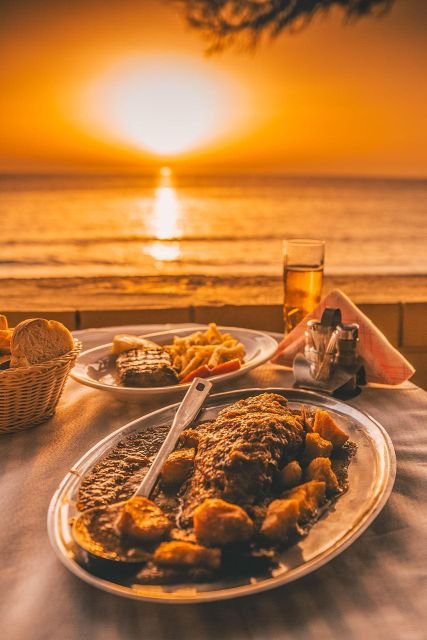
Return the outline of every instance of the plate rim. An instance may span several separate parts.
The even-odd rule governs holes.
[[[161,387],[128,387],[103,383],[93,379],[86,375],[80,373],[77,369],[81,363],[78,362],[86,355],[99,350],[113,346],[111,341],[85,350],[81,352],[74,367],[70,372],[70,377],[77,382],[83,385],[122,396],[137,397],[144,397],[151,393],[158,396],[176,393],[189,388],[190,383],[179,385],[169,385]],[[270,333],[259,330],[233,326],[218,325],[219,331],[242,331],[248,334],[261,337],[270,343],[270,348],[267,348],[265,353],[260,355],[245,363],[237,371],[210,377],[209,379],[213,384],[225,382],[229,380],[244,374],[253,369],[263,364],[272,358],[278,347],[278,341]],[[160,331],[152,331],[146,334],[142,333],[141,335],[144,339],[171,334],[178,334],[185,331],[190,331],[194,332],[201,328],[207,328],[208,324],[201,324],[175,329],[168,329]]]
[[[133,589],[95,576],[81,566],[68,554],[61,549],[58,540],[59,534],[57,530],[57,512],[61,505],[60,495],[63,487],[76,473],[80,475],[76,468],[80,466],[91,457],[93,452],[115,438],[121,432],[142,420],[175,408],[180,402],[173,403],[144,415],[118,428],[97,442],[72,465],[54,493],[50,502],[47,515],[47,530],[50,544],[59,560],[70,572],[92,586],[113,594],[142,602],[148,602],[162,604],[192,604],[219,601],[254,595],[292,582],[320,568],[343,552],[362,535],[383,509],[389,498],[395,482],[397,465],[394,447],[390,436],[381,423],[365,411],[334,398],[310,391],[286,387],[253,388],[237,389],[215,394],[209,397],[209,401],[247,393],[279,392],[283,395],[297,393],[314,403],[319,402],[324,406],[325,402],[335,405],[330,408],[343,415],[356,418],[352,414],[359,414],[371,421],[382,436],[387,454],[387,473],[377,498],[371,509],[366,512],[356,526],[348,530],[341,539],[332,546],[288,573],[266,579],[256,584],[249,584],[208,592],[198,591],[193,594],[176,592],[172,596],[166,592],[159,592],[154,595],[140,594],[137,587]],[[340,411],[338,407],[347,407],[348,411]]]

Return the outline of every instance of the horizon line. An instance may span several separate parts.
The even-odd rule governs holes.
[[[274,169],[244,168],[235,168],[228,170],[209,168],[176,168],[170,167],[173,175],[185,177],[207,176],[218,177],[245,177],[257,175],[261,176],[288,178],[347,179],[380,180],[427,181],[427,174],[392,174],[382,173],[374,174],[321,172],[323,173],[296,172]],[[166,164],[142,168],[122,169],[113,165],[108,169],[93,169],[81,171],[69,170],[36,170],[28,170],[27,171],[0,169],[0,178],[22,178],[26,177],[41,178],[56,177],[60,178],[97,177],[147,177],[158,176],[162,167],[170,165]]]

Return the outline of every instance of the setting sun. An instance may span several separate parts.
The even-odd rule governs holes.
[[[86,105],[85,113],[91,118],[92,124],[101,129],[103,134],[120,140],[125,144],[142,149],[161,156],[173,156],[202,145],[229,127],[232,114],[232,89],[226,77],[215,72],[205,64],[186,59],[158,58],[154,56],[128,60],[118,64],[90,83],[84,98]],[[93,114],[92,106],[103,103],[103,110]]]

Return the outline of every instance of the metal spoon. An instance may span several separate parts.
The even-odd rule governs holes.
[[[115,523],[126,501],[88,509],[80,514],[74,521],[72,525],[72,535],[81,559],[87,564],[102,561],[134,564],[144,562],[148,559],[150,553],[136,546],[131,548],[123,546],[120,534],[116,529]],[[212,383],[202,378],[195,378],[178,408],[171,427],[150,468],[132,497],[139,496],[149,498],[167,458],[173,450],[182,431],[191,424],[199,412],[212,387]]]

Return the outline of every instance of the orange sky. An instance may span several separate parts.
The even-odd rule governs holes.
[[[204,44],[199,35],[188,29],[178,11],[167,1],[127,0],[111,3],[99,0],[50,1],[10,0],[3,5],[1,24],[1,72],[2,99],[0,103],[0,171],[82,171],[106,168],[142,170],[156,163],[188,168],[270,170],[294,173],[427,176],[427,46],[425,42],[427,11],[425,0],[397,0],[392,12],[381,20],[365,19],[353,25],[344,25],[340,13],[317,19],[302,34],[281,36],[275,43],[263,46],[254,54],[229,51],[207,59],[203,54]],[[138,115],[143,112],[150,86],[143,83],[148,69],[160,69],[161,81],[173,92],[173,79],[183,71],[190,93],[176,98],[176,109],[186,109],[185,99],[191,101],[188,128],[193,126],[194,92],[202,97],[194,114],[202,119],[190,145],[172,157],[167,151],[159,155],[147,150],[144,135],[153,134],[151,123],[140,123]],[[162,134],[161,108],[155,124]],[[131,105],[136,90],[141,104]],[[129,115],[123,105],[133,107]]]

